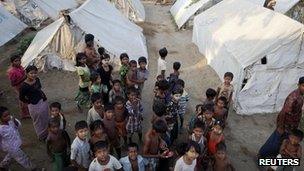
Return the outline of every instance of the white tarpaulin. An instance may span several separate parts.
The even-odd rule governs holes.
[[[234,100],[234,106],[238,114],[271,113],[280,110],[287,95],[295,87],[296,81],[304,72],[303,67],[303,39],[304,25],[293,20],[285,16],[244,0],[224,0],[201,14],[195,17],[194,21],[193,36],[193,41],[198,47],[201,53],[203,53],[207,59],[208,64],[216,71],[222,80],[224,73],[229,71],[234,73],[234,84],[236,88]],[[262,64],[261,59],[266,55],[266,64]],[[247,79],[247,83],[243,82]]]
[[[4,45],[7,42],[13,38],[28,26],[22,22],[15,17],[7,11],[0,5],[0,46]]]
[[[58,19],[60,16],[60,11],[70,9],[75,9],[77,6],[78,5],[76,1],[74,0],[33,0],[38,6],[41,10],[42,10],[50,17],[54,20]]]
[[[170,11],[179,29],[180,28],[190,19],[191,15],[192,17],[199,9],[208,8],[212,6],[212,0],[200,0],[194,3],[193,4],[193,0],[177,0],[171,8]]]
[[[141,56],[148,57],[146,45],[146,41],[141,28],[127,19],[127,18],[122,16],[120,12],[111,4],[105,0],[89,0],[80,7],[74,11],[70,13],[71,18],[76,25],[87,33],[93,34],[98,42],[102,46],[108,51],[117,56],[124,52],[128,53],[131,59],[137,59]]]

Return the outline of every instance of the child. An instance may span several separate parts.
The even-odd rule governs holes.
[[[23,168],[35,170],[35,166],[32,163],[29,158],[24,152],[21,148],[22,142],[18,129],[20,128],[21,124],[19,121],[11,116],[7,108],[1,106],[0,109],[0,122],[1,120],[0,127],[1,147],[1,151],[3,151],[7,153],[5,157],[1,163],[0,164],[0,169],[4,168],[9,167],[10,161],[11,159],[15,159]]]
[[[126,76],[129,70],[129,57],[127,53],[122,53],[120,56],[121,66],[119,70],[120,79],[123,87],[125,88],[126,84]]]
[[[136,170],[139,171],[145,171],[146,165],[147,165],[147,161],[140,155],[138,155],[139,146],[135,143],[130,143],[128,146],[128,156],[121,158],[119,161],[123,167],[123,170],[126,171],[132,171]]]
[[[98,51],[100,59],[101,58],[102,58],[106,52],[105,48],[103,47],[99,47],[97,51]]]
[[[208,168],[208,171],[210,170],[215,171],[233,171],[235,170],[230,161],[228,158],[227,153],[226,147],[225,143],[221,142],[220,143],[216,145],[216,152],[214,156],[214,160],[212,161],[211,162]]]
[[[113,103],[115,98],[119,96],[125,98],[125,94],[121,86],[121,81],[117,80],[113,80],[113,82],[112,80],[113,86],[109,93],[109,103]]]
[[[137,76],[138,74],[137,66],[137,62],[135,60],[131,60],[129,64],[130,66],[130,70],[129,70],[127,75],[126,78],[126,84],[127,88],[135,87],[137,90],[139,84],[143,84],[145,80],[143,79],[139,80]]]
[[[109,154],[109,147],[107,142],[103,141],[98,141],[94,146],[94,153],[96,158],[91,162],[89,169],[89,171],[112,171],[117,170],[122,171],[122,167],[118,160],[116,158]]]
[[[69,162],[68,155],[68,148],[70,147],[71,143],[70,139],[67,132],[59,128],[60,126],[59,120],[55,119],[51,119],[49,122],[48,127],[48,136],[46,141],[47,151],[48,154],[52,161],[53,169],[54,170],[63,170],[63,168],[68,166]]]
[[[199,155],[201,150],[199,145],[195,142],[194,141],[190,141],[187,146],[186,151],[185,151],[183,156],[177,160],[174,169],[174,171],[194,171],[197,162],[196,160]]]
[[[164,77],[162,75],[158,75],[156,79],[157,81],[155,83],[153,91],[155,96],[156,96],[158,89],[159,89],[158,84],[161,80],[164,80]]]
[[[133,142],[132,139],[133,134],[136,132],[138,133],[139,141],[142,141],[142,130],[143,112],[143,108],[139,98],[138,97],[138,91],[134,88],[130,88],[128,92],[128,99],[129,99],[126,103],[126,108],[128,112],[129,115],[127,119],[126,127],[129,139],[129,142]]]
[[[166,78],[165,74],[166,70],[166,63],[165,59],[168,53],[167,49],[165,47],[159,50],[159,52],[160,57],[158,59],[158,68],[157,75],[162,75],[164,79],[165,78]]]
[[[283,140],[283,142],[280,149],[280,153],[283,158],[301,158],[302,154],[302,149],[300,143],[302,141],[303,137],[303,133],[301,130],[297,129],[293,130],[292,130],[290,135],[289,135],[288,139]]]
[[[222,96],[223,97],[218,98],[216,105],[214,108],[214,113],[213,117],[214,117],[216,121],[218,121],[223,125],[220,125],[224,128],[226,124],[225,125],[228,113],[228,110],[224,107],[226,107],[227,100],[226,98]]]
[[[124,141],[125,147],[127,144],[127,137],[126,122],[128,117],[128,113],[125,107],[125,101],[123,97],[119,96],[117,96],[114,101],[114,108],[115,118],[116,126],[118,131],[119,137],[122,137]]]
[[[181,66],[180,62],[174,62],[173,65],[173,71],[174,69],[173,73],[171,73],[167,79],[170,85],[169,91],[171,92],[175,89],[177,84],[177,80],[179,79],[179,70]]]
[[[205,146],[206,140],[204,136],[204,124],[201,122],[196,122],[194,125],[192,133],[189,138],[190,140],[194,141],[199,144],[199,145],[201,149],[200,155],[201,154],[202,154],[202,156],[205,150]]]
[[[101,97],[100,93],[93,93],[91,97],[91,101],[93,105],[93,107],[88,111],[87,122],[90,125],[93,121],[98,120],[103,120],[104,115],[103,112],[104,112],[103,107],[102,97]]]
[[[84,54],[87,56],[86,65],[90,68],[92,68],[94,64],[98,62],[98,56],[94,47],[94,35],[90,34],[86,34],[85,37],[85,42],[86,46],[84,50]]]
[[[121,157],[121,153],[120,142],[118,131],[116,127],[116,124],[114,116],[114,107],[111,105],[106,105],[104,111],[105,111],[104,118],[103,122],[106,130],[109,141],[110,147],[110,151],[112,152],[115,148],[116,153],[118,156],[119,159]]]
[[[165,116],[167,112],[167,107],[165,103],[160,102],[156,102],[154,105],[154,114],[152,116],[151,122],[152,124],[158,120],[164,120],[162,121],[166,122]]]
[[[90,95],[89,91],[90,79],[90,71],[87,65],[86,64],[86,55],[83,53],[78,53],[76,56],[76,67],[77,73],[79,77],[79,90],[75,99],[77,102],[77,106],[80,112],[82,112],[82,106],[89,107],[89,101]]]
[[[71,146],[71,155],[70,157],[72,165],[78,168],[78,170],[84,171],[88,169],[90,164],[90,145],[88,142],[87,135],[88,137],[88,126],[86,122],[84,121],[78,121],[75,125],[76,137],[73,142]]]
[[[112,86],[111,87],[112,76],[113,66],[109,64],[110,60],[110,55],[108,54],[104,54],[102,59],[101,60],[100,66],[97,71],[99,73],[101,80],[101,86],[103,102],[106,104],[110,103],[109,102],[109,91],[111,90]]]
[[[208,88],[206,91],[206,98],[204,102],[203,101],[203,105],[205,105],[210,104],[214,106],[215,104],[215,102],[214,101],[217,94],[215,90],[211,88]]]
[[[214,109],[213,105],[209,104],[210,105],[206,105],[203,110],[203,115],[202,122],[204,123],[205,127],[204,131],[205,131],[204,137],[205,136],[206,136],[211,130],[216,123],[216,121],[213,117],[214,113]]]
[[[101,87],[101,79],[99,74],[97,73],[93,74],[91,74],[91,84],[90,91],[91,89],[91,94],[97,93],[101,93],[102,92]]]
[[[89,141],[91,149],[92,152],[93,150],[94,144],[99,141],[107,141],[108,143],[108,138],[106,132],[105,127],[102,121],[101,120],[97,120],[95,121],[90,124],[90,128],[91,138]]]
[[[220,125],[215,125],[209,133],[207,137],[208,141],[208,152],[209,156],[213,156],[216,152],[216,145],[220,143],[220,142],[224,142],[224,136],[222,128]]]
[[[144,82],[148,79],[149,75],[149,72],[146,67],[147,63],[147,59],[145,57],[141,57],[138,59],[139,69],[138,67],[137,78],[139,80],[143,80],[143,82],[138,84],[139,88],[140,95],[141,93],[142,95],[142,91],[144,86]]]
[[[231,80],[232,81],[234,76],[233,73],[229,72],[226,72],[224,75],[224,83],[223,83],[217,88],[217,92],[216,101],[219,99],[217,98],[222,96],[226,98],[227,100],[227,107],[228,109],[231,103],[232,98],[234,89],[233,85],[231,84]]]
[[[25,71],[23,67],[21,65],[21,59],[20,55],[15,54],[10,57],[11,65],[12,66],[8,69],[7,74],[12,86],[17,94],[17,97],[19,97],[19,94],[21,85],[25,79],[26,77]],[[30,115],[28,109],[27,104],[19,100],[19,105],[21,112],[21,119],[30,118]],[[3,91],[0,91],[0,95],[1,97],[1,92]]]
[[[187,104],[189,100],[190,99],[188,94],[185,90],[184,88],[185,86],[185,82],[183,80],[179,79],[178,79],[176,83],[178,84],[176,85],[180,85],[183,90],[183,92],[180,98],[179,105],[179,110],[178,112],[180,120],[180,130],[184,129],[183,128],[184,118],[184,116],[186,112]]]
[[[156,102],[160,102],[166,104],[167,104],[168,101],[166,93],[169,87],[169,85],[168,81],[165,80],[161,80],[156,83],[157,90],[155,90],[156,92],[155,91],[155,96],[153,102],[153,112],[155,109],[154,105]]]
[[[58,120],[60,124],[60,127],[58,127],[62,130],[65,130],[66,126],[66,120],[64,116],[61,112],[61,104],[58,102],[54,102],[49,106],[50,110],[50,117]]]
[[[166,132],[167,131],[167,127],[166,123],[162,120],[158,120],[152,125],[152,129],[149,130],[145,135],[143,150],[143,155],[147,160],[149,169],[155,171],[158,161],[159,158],[166,158],[166,156],[162,153],[161,155],[160,151],[163,150],[160,148],[164,148],[166,147],[165,142],[161,139],[160,135]]]
[[[188,124],[188,132],[191,134],[193,130],[194,126],[194,125],[197,121],[201,121],[202,123],[203,118],[203,114],[204,108],[203,110],[204,105],[202,104],[197,104],[195,110],[196,112],[194,116],[192,116]]]
[[[177,89],[173,91],[171,96],[171,100],[168,105],[168,114],[165,116],[168,127],[168,129],[170,133],[170,137],[171,143],[169,144],[173,144],[174,140],[177,139],[178,135],[178,119],[179,103],[180,98],[183,92],[183,90],[181,89]]]

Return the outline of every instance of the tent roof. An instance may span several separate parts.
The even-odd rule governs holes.
[[[61,10],[71,9],[75,9],[78,5],[76,1],[74,0],[33,0],[38,6],[38,7],[51,17],[54,21],[55,20],[59,18],[59,14]]]
[[[196,17],[194,22],[197,23],[198,28],[198,32],[207,32],[213,36],[211,38],[223,45],[229,53],[231,53],[238,62],[243,68],[252,64],[265,55],[273,48],[277,47],[281,43],[287,40],[293,40],[295,35],[303,34],[303,25],[283,15],[264,8],[243,0],[224,0]]]
[[[7,11],[0,5],[0,46],[4,45],[7,42],[13,38],[28,26],[22,22]]]
[[[53,38],[56,33],[63,23],[64,22],[64,18],[60,18],[54,22],[38,32],[35,37],[31,43],[29,47],[24,54],[22,58],[22,64],[23,66],[27,66],[43,51]]]
[[[147,52],[145,38],[140,27],[130,21],[125,17],[111,4],[106,0],[88,0],[81,6],[77,9],[70,13],[70,16],[76,25],[87,33],[90,33],[94,35],[96,40],[106,49],[110,52],[117,56],[124,52],[128,53],[131,59],[136,59],[141,56],[148,56]]]

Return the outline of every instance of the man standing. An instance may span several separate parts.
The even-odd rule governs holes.
[[[283,139],[287,137],[289,132],[294,129],[298,129],[302,115],[302,108],[304,101],[304,77],[300,77],[298,83],[298,88],[289,94],[286,99],[284,105],[277,118],[277,125],[276,129],[271,135],[259,151],[258,157],[264,158],[267,157],[275,157],[278,155],[280,148]]]

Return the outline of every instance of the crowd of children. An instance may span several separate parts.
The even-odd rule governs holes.
[[[129,56],[125,53],[120,55],[121,66],[119,72],[120,79],[113,79],[112,74],[113,68],[109,62],[110,57],[103,48],[99,48],[97,52],[94,47],[94,36],[89,34],[84,37],[87,45],[85,52],[76,54],[76,66],[79,79],[79,89],[76,99],[78,108],[81,112],[85,108],[89,108],[86,121],[78,121],[75,125],[76,138],[71,142],[68,134],[65,130],[67,121],[61,111],[61,104],[57,102],[51,103],[49,107],[48,132],[46,139],[46,149],[52,163],[52,170],[57,171],[67,170],[96,171],[123,170],[127,171],[162,170],[186,171],[199,170],[230,171],[234,169],[227,155],[227,148],[225,144],[224,128],[228,126],[227,119],[233,93],[233,74],[229,72],[225,73],[223,82],[216,90],[209,88],[206,92],[206,99],[196,106],[195,113],[190,119],[189,123],[185,126],[184,116],[187,112],[187,105],[190,99],[189,95],[185,89],[185,82],[179,78],[181,65],[178,61],[173,63],[173,70],[172,74],[167,74],[166,59],[168,52],[166,48],[159,49],[158,74],[156,78],[152,108],[154,113],[151,120],[152,127],[143,135],[143,120],[147,118],[142,105],[142,92],[145,82],[149,76],[149,72],[146,67],[147,59],[141,56],[137,61],[133,60],[129,61]],[[20,147],[22,142],[18,131],[21,122],[10,116],[7,108],[0,106],[0,117],[1,123],[0,127],[1,145],[4,151],[8,153],[4,160],[0,163],[1,168],[7,167],[9,159],[13,158],[26,169],[35,169],[35,167]],[[303,139],[303,133],[296,129],[289,138],[282,143],[281,156],[300,157],[298,143]],[[21,67],[19,77],[15,76],[16,81],[12,82],[12,86],[18,86],[25,75]],[[187,138],[181,143],[176,142],[180,133],[188,134]],[[20,66],[19,57],[12,57],[12,67]],[[22,116],[27,117],[25,108],[20,101],[20,106],[25,112]],[[122,151],[127,149],[128,155],[122,158]],[[134,142],[134,133],[138,136],[138,142]],[[141,156],[139,144],[143,144]],[[25,97],[23,101],[30,100]]]

